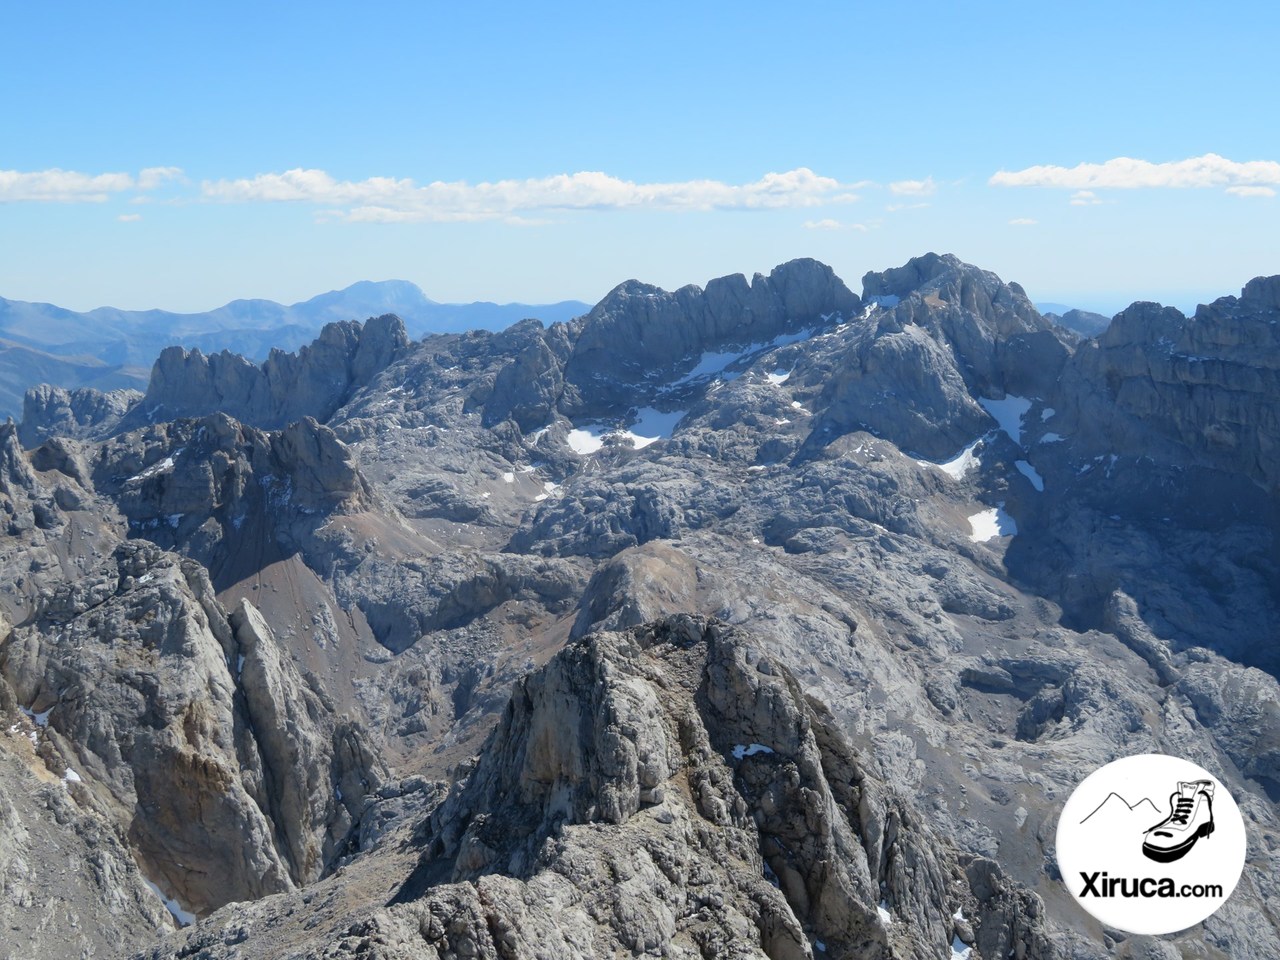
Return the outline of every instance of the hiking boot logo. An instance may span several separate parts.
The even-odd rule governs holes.
[[[1179,781],[1177,790],[1170,796],[1170,813],[1164,820],[1145,831],[1141,852],[1149,859],[1162,863],[1170,863],[1181,859],[1194,847],[1198,840],[1211,836],[1214,831],[1213,805],[1214,783],[1209,779],[1187,782]]]
[[[1224,904],[1238,884],[1245,866],[1247,842],[1244,820],[1228,786],[1210,772],[1186,759],[1162,754],[1140,754],[1112,760],[1083,779],[1062,806],[1055,837],[1055,851],[1060,878],[1080,908],[1108,928],[1146,936],[1161,936],[1184,930],[1205,920]]]

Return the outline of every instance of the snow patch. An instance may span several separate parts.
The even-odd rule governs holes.
[[[143,879],[145,884],[161,899],[167,909],[177,922],[180,927],[186,927],[195,923],[197,919],[196,915],[182,908],[176,898],[166,897],[159,887],[144,875]]]
[[[1016,521],[1005,512],[1002,503],[994,507],[968,517],[972,530],[970,539],[976,542],[987,542],[997,537],[1010,536],[1015,536],[1017,532]]]
[[[1060,442],[1064,440],[1062,436],[1056,433],[1051,432],[1043,435],[1040,439],[1039,443],[1047,443]]]
[[[1043,492],[1044,488],[1043,478],[1033,466],[1027,461],[1018,459],[1015,463],[1015,467],[1029,480],[1036,491]]]
[[[892,916],[888,908],[887,900],[882,899],[877,907],[877,912],[881,920],[886,926],[891,924],[893,920]]]
[[[625,430],[620,431],[619,435],[630,440],[636,449],[642,449],[659,440],[668,439],[680,421],[688,412],[684,410],[661,412],[651,407],[639,409],[635,422]]]
[[[67,767],[63,775],[63,779],[64,783],[75,783],[82,782],[82,779],[74,769]]]
[[[566,440],[571,450],[580,456],[588,455],[599,451],[603,445],[603,431],[598,427],[590,427],[588,428],[574,428],[569,431]]]
[[[771,748],[758,743],[752,743],[749,745],[737,744],[733,749],[732,754],[735,759],[740,760],[748,756],[752,756],[758,754],[773,754],[775,751]]]
[[[713,376],[723,374],[727,367],[744,356],[744,351],[735,350],[723,352],[703,352],[694,368],[674,382],[672,386],[680,386]],[[736,375],[728,374],[724,378],[731,379]]]
[[[975,450],[983,438],[979,438],[961,450],[957,456],[948,461],[937,463],[918,459],[917,463],[922,466],[933,466],[957,480],[961,480],[972,470],[981,466],[981,461]]]
[[[1056,413],[1055,409],[1050,407],[1045,407],[1041,412],[1041,421],[1043,422],[1048,420],[1053,417]]]
[[[728,351],[707,351],[702,353],[693,369],[671,384],[676,387],[717,376],[726,381],[736,379],[739,373],[727,372],[727,368],[754,355],[772,349],[806,340],[813,336],[814,330],[806,330],[791,334],[782,334],[769,341],[753,343],[741,348]]]
[[[1009,395],[999,401],[980,397],[979,403],[1009,437],[1021,446],[1022,421],[1032,404],[1030,399]]]
[[[786,382],[793,371],[784,371],[780,369],[766,374],[766,378],[769,383],[776,385],[780,385]]]
[[[186,447],[183,447],[132,477],[127,482],[131,483],[141,481],[173,469],[175,465],[175,458],[179,456]]]
[[[515,478],[515,474],[511,471],[507,471],[502,474],[502,480],[506,483],[510,484],[514,483]]]
[[[595,425],[573,428],[568,432],[567,441],[571,449],[580,456],[590,455],[600,450],[608,438],[628,439],[635,449],[642,449],[659,440],[668,439],[680,421],[687,414],[686,410],[663,412],[651,407],[638,409],[634,422],[626,428],[616,429]]]
[[[166,521],[171,528],[176,529],[179,525],[185,514],[177,513],[179,514],[171,514],[166,516]]]
[[[972,954],[972,947],[965,945],[956,935],[953,939],[951,956],[952,960],[971,960]]]
[[[38,727],[43,728],[47,727],[49,714],[54,707],[52,706],[40,713],[35,713],[32,709],[25,707],[20,707],[21,711],[35,723]]]

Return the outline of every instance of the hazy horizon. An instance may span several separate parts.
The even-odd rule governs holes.
[[[178,314],[198,314],[215,311],[238,301],[270,301],[286,306],[296,305],[327,294],[340,292],[360,282],[387,283],[409,282],[413,284],[430,300],[442,306],[463,305],[486,302],[502,306],[517,304],[537,306],[576,301],[592,307],[620,283],[633,279],[652,283],[644,277],[623,277],[595,297],[572,295],[541,300],[524,297],[501,299],[481,294],[462,300],[446,300],[436,296],[417,282],[405,277],[358,278],[347,283],[329,286],[301,295],[274,296],[257,294],[233,296],[215,303],[203,303],[192,300],[189,305],[178,306],[141,301],[142,305],[115,303],[66,302],[52,297],[18,297],[0,289],[0,299],[47,304],[82,313],[104,308],[132,312],[160,311]],[[1036,290],[1026,289],[1028,297],[1034,304],[1058,304],[1071,308],[1112,316],[1137,301],[1152,301],[1177,308],[1190,316],[1199,304],[1209,303],[1221,296],[1238,296],[1248,277],[1231,289],[1209,292],[1173,292],[1165,296],[1144,291],[1134,291],[1130,294],[1107,291],[1091,293],[1050,293],[1043,296]],[[881,270],[902,264],[886,264],[859,270],[854,280],[836,268],[835,273],[856,293],[861,293],[861,276],[869,269]],[[767,273],[776,263],[755,271],[737,270],[749,278],[753,272]],[[701,287],[715,277],[707,277],[697,281],[688,281]],[[656,284],[670,291],[684,284],[668,285]],[[1018,278],[1001,277],[1007,281]],[[976,266],[988,269],[983,263]]]

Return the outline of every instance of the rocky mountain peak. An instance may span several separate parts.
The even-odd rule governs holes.
[[[243,422],[265,428],[278,428],[307,415],[325,420],[360,387],[408,350],[409,342],[403,322],[395,315],[383,315],[362,323],[351,321],[327,324],[313,343],[292,354],[274,349],[260,367],[227,350],[206,357],[198,349],[166,348],[156,361],[145,397],[135,410],[132,421],[143,422],[157,417],[200,416],[218,409]]]
[[[1040,904],[1030,895],[1008,899],[1008,883],[990,863],[966,861],[917,822],[909,834],[896,828],[902,815],[894,791],[843,738],[830,714],[806,697],[797,679],[744,632],[705,617],[675,614],[617,633],[595,633],[571,643],[543,668],[518,683],[508,707],[477,760],[463,768],[450,796],[433,814],[424,832],[421,863],[392,900],[393,908],[415,915],[455,917],[455,923],[422,928],[431,956],[533,957],[551,941],[556,956],[584,957],[642,950],[661,955],[760,956],[798,960],[822,955],[888,958],[940,955],[953,939],[955,902],[975,904],[969,938],[985,935],[996,955],[1041,956],[1046,946]],[[552,876],[581,915],[551,928],[533,924],[521,905]],[[883,904],[904,901],[908,884],[915,897],[910,915],[896,924]],[[477,895],[487,906],[487,919],[465,920]],[[485,887],[495,874],[509,878],[500,890]],[[977,867],[971,890],[964,866]],[[717,909],[699,913],[697,904],[709,902]]]
[[[1181,311],[1173,307],[1167,307],[1158,303],[1141,301],[1133,303],[1115,316],[1108,328],[1097,336],[1098,343],[1107,348],[1149,345],[1171,342],[1181,334],[1187,319]]]
[[[1280,310],[1280,275],[1265,277],[1257,277],[1248,282],[1243,289],[1241,299],[1252,304],[1256,303],[1264,308]]]
[[[979,319],[994,335],[1003,337],[1049,329],[1051,325],[1041,317],[1029,300],[1021,286],[1013,282],[1006,283],[997,275],[964,262],[952,254],[941,255],[930,253],[910,260],[902,266],[881,272],[869,272],[863,277],[864,297],[891,305],[914,296],[923,306],[935,309],[960,309]],[[917,308],[909,311],[912,321],[928,323],[928,311]]]
[[[1136,302],[1117,315],[1096,343],[1078,351],[1064,379],[1080,419],[1070,424],[1084,444],[1108,454],[1117,450],[1137,451],[1158,461],[1186,467],[1190,461],[1245,475],[1270,490],[1280,483],[1280,422],[1273,399],[1280,385],[1280,277],[1259,277],[1247,283],[1240,297],[1223,297],[1199,307],[1191,319],[1177,309],[1150,302]]]
[[[767,277],[758,273],[749,284],[741,273],[710,281],[704,290],[691,284],[671,293],[633,280],[618,286],[579,322],[576,339],[563,371],[566,383],[576,389],[584,413],[606,413],[643,400],[644,387],[656,379],[673,380],[696,372],[702,355],[723,348],[767,344],[779,336],[854,315],[862,304],[827,265],[805,258],[775,267]]]
[[[881,271],[868,271],[863,278],[863,299],[894,297],[902,299],[939,277],[967,267],[956,255],[929,253],[912,258],[902,266]]]

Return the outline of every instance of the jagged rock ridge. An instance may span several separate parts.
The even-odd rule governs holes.
[[[276,894],[212,913],[188,940],[154,948],[371,955],[409,947],[424,955],[555,942],[581,954],[656,942],[714,952],[732,930],[749,951],[818,950],[936,956],[951,932],[978,955],[1099,956],[1273,957],[1280,941],[1265,912],[1276,895],[1277,663],[1264,637],[1277,613],[1276,511],[1265,468],[1269,373],[1237,345],[1271,321],[1268,280],[1204,310],[1197,341],[1226,371],[1201,394],[1157,369],[1165,331],[1201,320],[1117,324],[1114,341],[1083,342],[1041,319],[1016,286],[949,256],[929,255],[867,279],[858,299],[820,265],[799,260],[749,284],[739,277],[671,294],[629,283],[579,322],[429,338],[386,351],[352,375],[367,329],[338,331],[330,345],[225,377],[204,360],[203,402],[233,404],[243,422],[207,407],[175,420],[141,402],[63,437],[0,432],[0,607],[7,620],[0,649],[16,657],[0,696],[22,733],[26,710],[53,705],[34,754],[8,752],[33,776],[132,746],[123,721],[90,749],[57,726],[61,698],[80,698],[65,632],[98,663],[112,650],[101,624],[162,600],[152,582],[121,587],[119,549],[153,543],[159,569],[189,570],[213,595],[198,616],[180,588],[149,629],[192,639],[122,675],[168,704],[159,680],[189,657],[212,693],[174,686],[174,704],[206,701],[207,727],[160,725],[145,735],[169,751],[183,743],[236,786],[227,830],[131,833],[107,770],[88,761],[69,797],[111,795],[94,817],[145,867],[178,843],[207,844],[259,822],[252,856],[281,866]],[[1219,773],[1253,824],[1246,880],[1223,912],[1176,940],[1118,939],[1088,922],[1054,875],[1055,811],[1081,777],[1115,755],[1178,752]],[[245,893],[245,874],[228,869],[222,886],[174,873],[161,878],[202,914]],[[815,750],[764,721],[750,728],[725,705],[759,689],[812,736]],[[572,360],[610,337],[645,355],[648,374]],[[813,794],[827,819],[793,837],[771,826],[766,799],[807,812]],[[661,888],[664,898],[631,911],[603,876]],[[48,598],[81,596],[69,585],[101,591],[105,605],[52,618]],[[222,667],[200,623],[258,652]],[[836,851],[835,894],[814,877],[814,850]],[[656,870],[604,852],[606,841],[647,850]],[[252,750],[234,747],[241,699],[256,731]],[[628,631],[677,612],[716,617],[736,630],[698,620]],[[137,715],[131,694],[96,700],[109,717]],[[920,879],[893,886],[886,842]],[[1209,443],[1218,420],[1253,443]],[[1224,383],[1253,383],[1224,417]],[[573,902],[584,910],[557,922],[551,905]],[[149,923],[133,904],[120,929]],[[697,875],[721,894],[697,900]],[[301,731],[302,750],[270,731]]]

